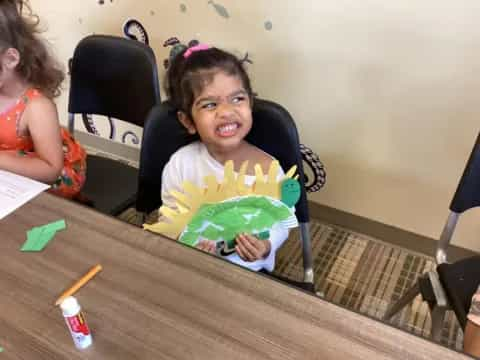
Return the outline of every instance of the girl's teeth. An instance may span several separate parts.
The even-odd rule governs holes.
[[[233,131],[237,128],[237,124],[233,123],[234,124],[227,124],[219,127],[218,130],[221,133],[227,133]]]

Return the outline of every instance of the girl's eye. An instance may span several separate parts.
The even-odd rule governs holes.
[[[206,103],[202,105],[202,109],[211,109],[215,108],[216,104],[217,103],[211,102],[210,103]]]
[[[245,96],[237,96],[233,98],[232,101],[233,103],[237,103],[241,102],[245,100]]]

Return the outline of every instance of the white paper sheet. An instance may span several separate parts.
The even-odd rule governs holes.
[[[49,188],[49,185],[44,184],[37,181],[2,170],[0,170],[0,219],[2,219],[9,214],[39,194]]]

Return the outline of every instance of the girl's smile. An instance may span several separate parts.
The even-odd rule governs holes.
[[[237,131],[241,126],[238,122],[231,122],[219,126],[217,127],[216,132],[220,137],[230,137],[235,135]]]

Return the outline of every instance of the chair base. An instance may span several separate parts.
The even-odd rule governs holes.
[[[411,303],[418,295],[422,295],[422,299],[428,303],[432,320],[431,323],[431,339],[439,343],[441,336],[441,332],[446,312],[450,308],[439,282],[437,273],[432,271],[421,276],[413,286],[405,292],[398,301],[388,308],[383,318],[384,321],[388,321],[392,317],[403,309],[407,305]]]
[[[474,256],[449,264],[441,264],[437,267],[437,271],[446,294],[447,294],[451,307],[454,311],[459,322],[464,329],[467,322],[467,315],[469,311],[473,294],[475,293],[480,283],[480,256]]]
[[[414,286],[405,293],[397,302],[387,309],[383,320],[388,320],[405,306],[411,302],[418,294],[422,295],[423,300],[428,302],[432,319],[432,328],[431,335],[434,340],[439,341],[446,311],[452,309],[455,313],[458,321],[463,330],[465,329],[471,298],[475,292],[480,283],[480,256],[473,256],[475,257],[466,258],[451,264],[445,263],[438,265],[436,271],[432,271],[426,274],[422,275]]]

